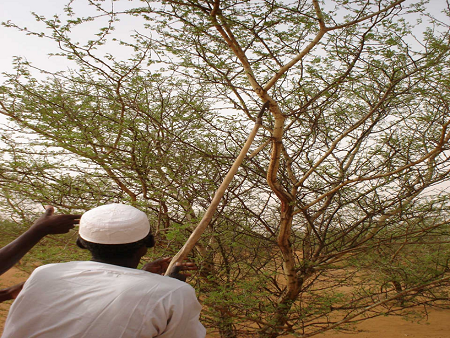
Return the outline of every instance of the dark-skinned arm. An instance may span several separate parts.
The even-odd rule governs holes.
[[[2,289],[0,291],[0,303],[8,300],[15,299],[18,295],[22,289],[24,282],[21,283],[8,288]]]
[[[12,242],[0,249],[0,275],[7,271],[14,265],[35,245],[44,237],[49,234],[61,234],[69,232],[74,226],[74,225],[79,223],[79,219],[82,215],[54,215],[54,208],[51,206],[46,206],[44,214],[36,220],[28,230]]]

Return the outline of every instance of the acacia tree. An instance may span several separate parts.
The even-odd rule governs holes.
[[[405,12],[422,12],[421,4],[408,1],[282,1],[167,1],[161,3],[147,1],[148,6],[135,10],[134,15],[144,15],[149,21],[149,26],[161,35],[160,49],[181,59],[186,74],[193,74],[217,87],[217,94],[251,119],[250,109],[258,102],[270,102],[271,117],[265,125],[272,149],[257,156],[265,166],[267,183],[280,206],[277,220],[268,236],[275,240],[283,271],[275,270],[271,287],[266,283],[260,288],[269,290],[267,307],[260,319],[253,318],[260,336],[275,337],[284,332],[295,332],[307,337],[350,321],[362,314],[384,313],[401,298],[402,306],[446,298],[428,293],[425,286],[446,282],[447,257],[424,254],[430,249],[423,235],[439,236],[438,242],[446,243],[445,231],[448,223],[446,195],[431,192],[431,187],[448,180],[449,113],[448,102],[448,70],[449,43],[448,26],[434,20],[421,39],[414,39]],[[361,271],[362,266],[381,269],[383,277],[366,279]],[[421,266],[424,260],[433,261],[434,268],[405,269],[405,259]],[[408,258],[408,246],[423,244],[420,257]],[[359,259],[364,252],[366,258],[376,249],[381,259],[375,264],[371,260]],[[352,292],[336,292],[343,284],[355,287]],[[235,316],[242,310],[237,306]]]
[[[235,114],[221,113],[223,119],[253,122],[256,109],[264,102],[270,101],[270,115],[265,117],[258,149],[245,164],[204,240],[198,246],[203,265],[198,277],[200,296],[205,305],[203,323],[216,328],[222,337],[253,335],[270,338],[285,334],[307,337],[381,314],[396,313],[419,304],[446,306],[448,279],[448,195],[438,189],[449,180],[449,27],[433,18],[423,36],[414,36],[408,14],[426,18],[421,2],[372,0],[344,1],[173,1],[145,2],[143,6],[119,14],[102,7],[100,2],[91,2],[107,16],[131,15],[147,20],[147,27],[127,42],[138,54],[129,64],[117,62],[105,73],[108,61],[92,56],[94,41],[81,48],[69,40],[67,32],[87,19],[72,19],[62,26],[54,20],[44,20],[63,49],[61,53],[90,70],[74,74],[68,83],[38,84],[31,78],[21,81],[13,74],[4,89],[3,113],[76,155],[96,164],[96,175],[78,176],[101,182],[116,182],[119,192],[101,188],[93,196],[98,199],[106,190],[106,200],[124,197],[151,208],[167,219],[166,228],[196,219],[207,206],[209,195],[243,139],[243,130],[217,120],[211,99],[234,108]],[[166,101],[168,91],[164,90],[154,111],[148,72],[141,64],[150,58],[165,66],[161,73],[171,72],[178,80],[167,81],[177,95]],[[96,123],[83,134],[78,121],[67,136],[60,130],[77,117]],[[179,135],[166,125],[184,124],[189,135]],[[44,132],[55,118],[65,118],[50,134]],[[192,134],[200,120],[206,123],[199,133]],[[109,29],[104,29],[98,41],[104,43]],[[55,114],[42,126],[45,114]],[[154,113],[169,114],[158,121]],[[28,76],[25,70],[18,66],[19,75]],[[85,85],[83,102],[77,101]],[[70,110],[62,101],[79,108]],[[152,136],[161,129],[164,137]],[[189,112],[177,118],[176,111]],[[208,152],[197,143],[208,144]],[[190,149],[187,163],[184,149]],[[90,79],[90,72],[101,75]]]

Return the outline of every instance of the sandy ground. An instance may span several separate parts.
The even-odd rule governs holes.
[[[0,277],[0,287],[3,288],[15,285],[26,280],[28,276],[26,273],[16,268],[12,268]],[[0,304],[0,332],[3,332],[4,323],[10,306],[12,303],[12,301],[7,301]]]
[[[450,310],[431,310],[428,319],[420,323],[415,323],[407,321],[399,317],[382,317],[371,319],[358,325],[357,330],[354,334],[343,334],[330,332],[323,335],[320,337],[347,338],[355,337],[360,338],[398,338],[402,337],[419,338],[446,338],[450,337]]]
[[[450,310],[430,310],[428,319],[420,323],[413,323],[405,320],[399,317],[382,317],[369,320],[358,325],[355,333],[349,334],[345,334],[333,332],[329,332],[319,336],[323,338],[329,337],[338,338],[401,338],[405,337],[414,338],[446,338],[450,337]],[[11,286],[26,280],[27,274],[16,268],[13,268],[0,277],[0,287],[6,287]],[[7,313],[12,301],[0,303],[0,332],[2,332]]]

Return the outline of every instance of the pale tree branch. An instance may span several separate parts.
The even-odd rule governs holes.
[[[437,146],[431,151],[424,155],[420,158],[392,171],[376,175],[365,177],[359,177],[354,179],[350,179],[343,182],[332,189],[316,198],[315,200],[303,206],[302,209],[307,209],[314,205],[329,195],[334,193],[339,190],[343,187],[349,184],[389,177],[404,171],[409,168],[421,163],[431,158],[436,156],[441,152],[444,145],[449,142],[450,138],[450,132],[447,134],[446,132],[449,125],[450,121],[449,121],[444,124],[441,134],[440,140]],[[301,211],[296,211],[297,213]]]

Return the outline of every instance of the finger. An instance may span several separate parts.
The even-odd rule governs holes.
[[[70,218],[73,223],[78,225],[80,222],[81,215],[70,215]]]
[[[79,220],[81,217],[81,215],[65,214],[67,215],[61,215],[59,216],[64,216],[65,218],[70,219]]]
[[[186,264],[182,263],[181,266],[184,268],[198,267],[197,266],[196,264]]]
[[[176,263],[175,267],[176,269],[176,271],[189,270],[196,270],[199,268],[193,263]]]
[[[181,266],[184,267],[188,268],[192,267],[196,267],[198,266],[194,263],[181,263]]]
[[[198,267],[196,266],[191,266],[193,267],[189,266],[190,267],[181,266],[179,270],[181,271],[194,270],[198,270]]]
[[[45,208],[45,210],[44,215],[48,217],[49,216],[51,216],[54,212],[54,207],[50,205],[46,205]]]
[[[79,224],[80,220],[76,215],[54,215],[53,217],[57,219],[60,222],[66,224],[70,223],[73,224]]]

